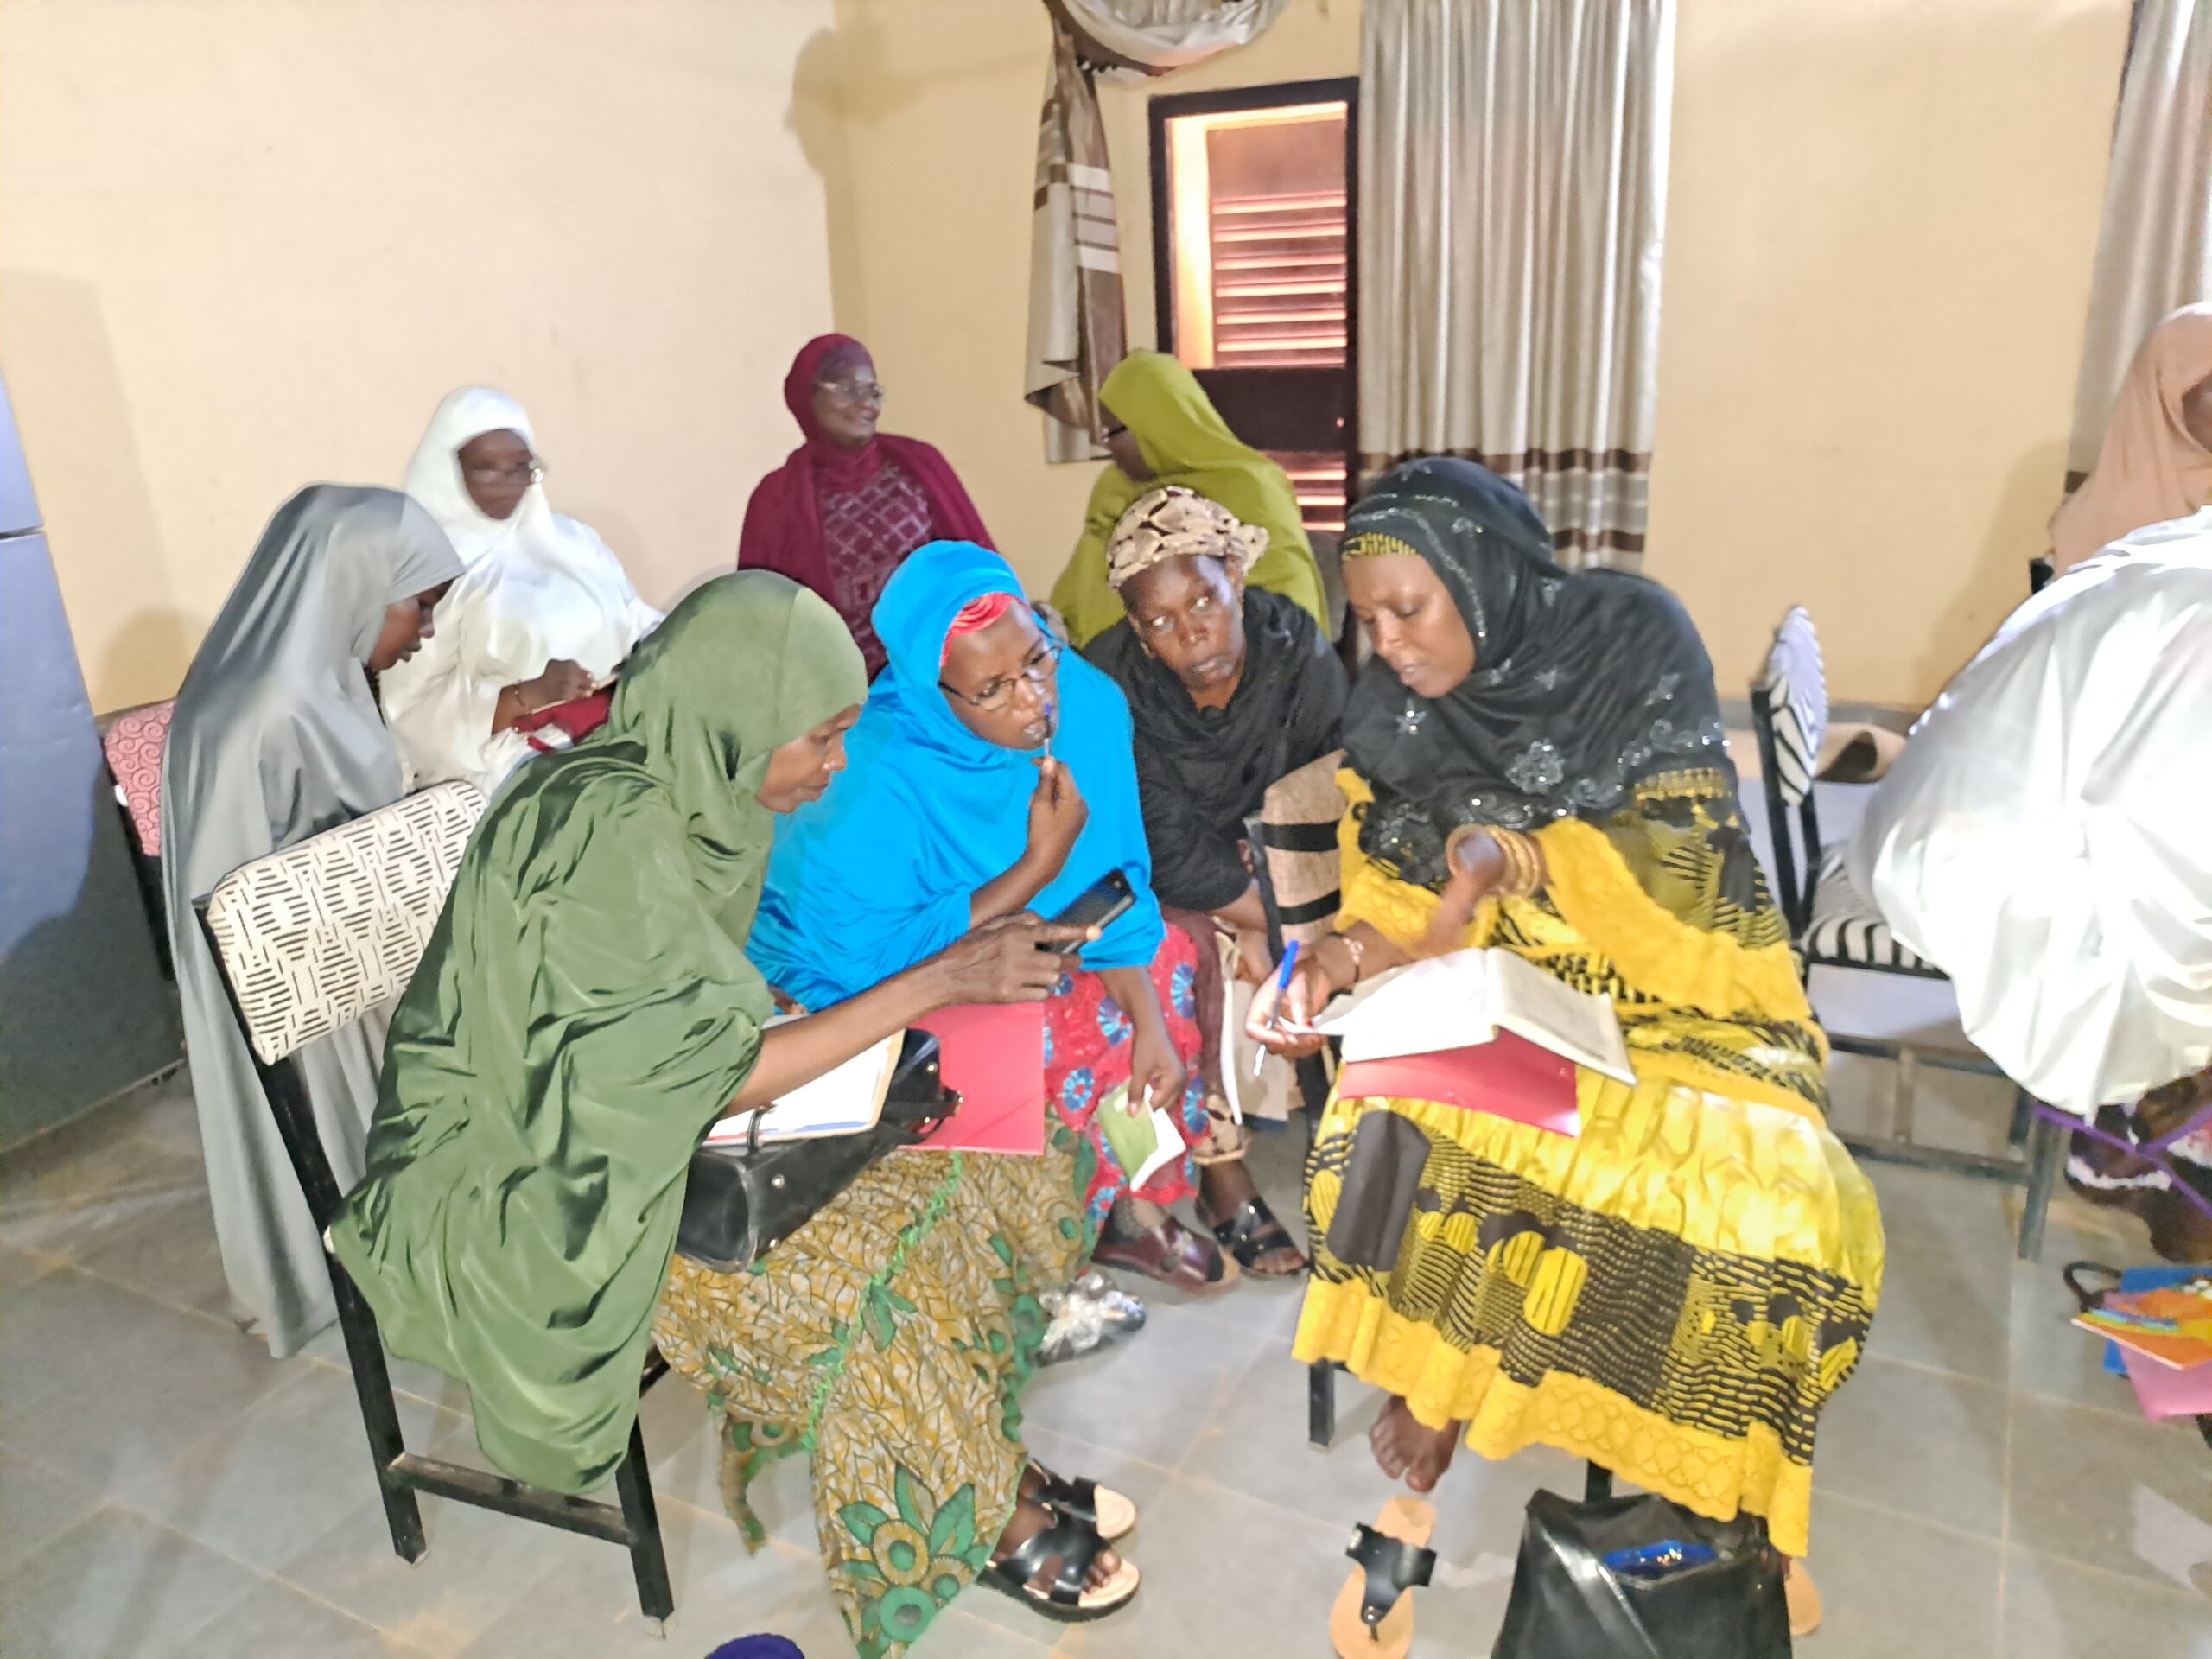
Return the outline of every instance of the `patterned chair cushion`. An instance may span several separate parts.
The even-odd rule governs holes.
[[[162,851],[162,781],[164,754],[175,706],[173,699],[124,710],[108,721],[101,735],[107,764],[141,853],[158,859]]]
[[[1809,612],[1799,606],[1787,613],[1770,650],[1763,684],[1768,695],[1773,720],[1777,779],[1785,804],[1795,807],[1810,793],[1830,715],[1823,660]]]
[[[1855,887],[1844,861],[1841,844],[1826,849],[1814,895],[1810,921],[1801,945],[1808,959],[1817,962],[1934,973],[1936,967],[1898,942],[1873,904]]]
[[[1266,792],[1261,811],[1262,847],[1285,938],[1311,941],[1330,931],[1341,903],[1338,829],[1349,804],[1335,778],[1344,754],[1338,749],[1280,778]]]
[[[240,1005],[251,1045],[264,1064],[271,1064],[401,993],[412,976],[444,902],[471,831],[485,809],[485,798],[472,785],[447,782],[238,868],[218,884],[205,909],[219,959]]]

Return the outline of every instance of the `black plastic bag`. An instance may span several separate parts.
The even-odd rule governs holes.
[[[1784,1560],[1769,1544],[1763,1524],[1749,1516],[1727,1522],[1709,1521],[1653,1494],[1575,1503],[1548,1491],[1530,1498],[1510,1599],[1491,1659],[1789,1659],[1792,1650],[1783,1586]]]

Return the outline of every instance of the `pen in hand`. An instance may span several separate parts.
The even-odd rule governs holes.
[[[1276,976],[1276,1002],[1269,1015],[1268,1029],[1275,1029],[1281,1022],[1281,1002],[1291,981],[1300,950],[1300,941],[1294,939],[1288,942]],[[1262,1046],[1255,1054],[1252,1074],[1255,1078],[1258,1077],[1268,1052]]]

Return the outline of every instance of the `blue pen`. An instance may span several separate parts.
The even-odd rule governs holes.
[[[1278,972],[1276,983],[1277,1013],[1271,1014],[1269,1024],[1271,1029],[1279,1022],[1281,1001],[1289,984],[1300,954],[1300,942],[1294,938],[1287,943]],[[1268,1051],[1262,1047],[1255,1055],[1252,1075],[1257,1078]]]

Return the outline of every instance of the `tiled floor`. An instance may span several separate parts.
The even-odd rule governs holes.
[[[712,1441],[698,1398],[671,1377],[649,1395],[644,1421],[677,1586],[677,1613],[663,1637],[641,1624],[623,1557],[610,1547],[430,1500],[431,1549],[411,1568],[391,1554],[341,1356],[331,1334],[283,1364],[228,1325],[188,1096],[176,1083],[122,1103],[10,1156],[0,1173],[0,1649],[10,1659],[400,1655],[517,1659],[697,1656],[732,1635],[772,1628],[818,1659],[850,1654],[814,1556],[804,1468],[785,1463],[759,1493],[772,1544],[749,1559],[720,1509]],[[2189,1429],[2145,1424],[2125,1384],[2098,1371],[2095,1344],[2070,1329],[2058,1267],[2075,1256],[2148,1260],[2141,1230],[2061,1200],[2040,1268],[2012,1259],[2012,1195],[1957,1178],[1878,1166],[1891,1257],[1870,1357],[1821,1425],[1812,1561],[1829,1611],[1808,1659],[2212,1659],[2212,1452]],[[1325,1454],[1304,1445],[1304,1375],[1287,1357],[1297,1290],[1252,1283],[1216,1305],[1166,1306],[1131,1344],[1041,1376],[1027,1400],[1033,1443],[1051,1465],[1108,1479],[1144,1510],[1130,1552],[1148,1573],[1136,1605],[1112,1620],[1065,1630],[987,1591],[965,1595],[918,1649],[946,1659],[1326,1654],[1324,1623],[1348,1528],[1386,1495],[1363,1444],[1374,1397],[1344,1382],[1339,1441]],[[1497,1466],[1462,1454],[1440,1491],[1436,1585],[1420,1595],[1418,1656],[1465,1659],[1487,1653],[1504,1603],[1523,1501],[1536,1485],[1576,1490],[1580,1469],[1561,1456],[1533,1452]],[[1991,1080],[1923,1070],[1916,1095],[1922,1137],[1986,1147],[2002,1141],[2007,1094]],[[1838,1027],[1904,1033],[1942,1025],[1941,993],[1815,985]],[[399,1367],[411,1438],[469,1446],[463,1393],[435,1374]],[[1839,1125],[1867,1124],[1886,1109],[1893,1068],[1843,1057],[1834,1070]],[[1278,1208],[1294,1215],[1296,1132],[1263,1141],[1256,1162]]]

